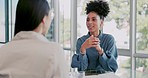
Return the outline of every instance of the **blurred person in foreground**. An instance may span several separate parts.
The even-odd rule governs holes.
[[[78,38],[76,46],[76,54],[73,55],[72,60],[71,67],[74,68],[78,68],[78,71],[81,72],[85,71],[85,75],[95,75],[104,73],[109,72],[116,72],[117,68],[118,68],[117,61],[116,61],[118,56],[117,51],[117,49],[114,38],[112,35],[103,33],[101,29],[102,29],[104,21],[104,19],[108,14],[110,11],[109,12],[109,7],[108,3],[102,0],[97,0],[93,1],[90,1],[87,5],[85,10],[86,10],[87,17],[86,19],[86,23],[88,31],[88,34],[83,36],[79,38]]]
[[[46,35],[48,30],[50,27],[51,22],[53,18],[53,13],[47,1],[48,0],[18,0],[18,2],[16,10],[15,31],[14,35],[16,36],[9,42],[0,48],[0,73],[3,74],[3,78],[5,76],[11,78],[67,78],[67,71],[64,54],[62,49],[59,44],[53,42],[49,42],[45,36]]]

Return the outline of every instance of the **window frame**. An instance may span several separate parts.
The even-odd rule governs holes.
[[[4,3],[5,9],[4,13],[5,11],[5,41],[0,41],[1,44],[4,44],[8,42],[9,40],[9,0],[5,0],[5,5]]]

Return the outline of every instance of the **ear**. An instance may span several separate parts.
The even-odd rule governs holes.
[[[102,28],[104,24],[104,21],[101,19],[100,25],[101,27]]]
[[[46,16],[44,16],[41,23],[42,27],[41,25],[42,28],[42,31],[45,31],[46,29]]]
[[[44,16],[42,20],[42,23],[45,24],[46,18],[46,16]]]

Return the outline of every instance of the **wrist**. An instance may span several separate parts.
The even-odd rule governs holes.
[[[85,54],[86,53],[86,49],[85,49],[84,45],[82,45],[80,50],[81,52],[81,54]]]
[[[102,49],[98,51],[101,56],[102,56],[104,52],[103,48],[100,48]]]

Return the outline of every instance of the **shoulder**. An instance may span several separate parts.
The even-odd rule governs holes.
[[[44,54],[45,57],[53,59],[58,60],[57,57],[61,60],[63,60],[64,55],[64,51],[62,47],[60,46],[61,45],[55,42],[50,42],[46,43],[43,43],[40,45],[41,47],[42,48],[38,47],[36,49],[38,48],[39,52],[40,50],[39,54]]]
[[[114,40],[114,37],[110,34],[102,33],[102,38],[105,39]]]
[[[48,43],[43,43],[43,46],[47,49],[53,50],[54,52],[54,50],[57,51],[62,50],[62,48],[59,43],[53,42],[46,42]]]
[[[55,42],[51,42],[47,41],[47,42],[39,40],[33,39],[32,40],[18,41],[17,41],[14,43],[19,42],[19,44],[15,44],[19,46],[21,45],[25,47],[28,47],[29,50],[34,51],[39,53],[48,54],[46,55],[56,54],[62,51],[62,47],[60,46],[61,45]],[[26,44],[27,43],[27,45],[23,45]],[[36,48],[33,48],[34,47]]]
[[[111,34],[107,34],[103,33],[102,36],[102,40],[107,43],[112,44],[110,43],[115,43],[115,39],[114,38]]]
[[[103,37],[112,38],[114,38],[113,35],[104,33],[102,33]]]
[[[83,36],[77,39],[77,41],[85,41],[88,37],[89,39],[89,35],[83,35]]]

